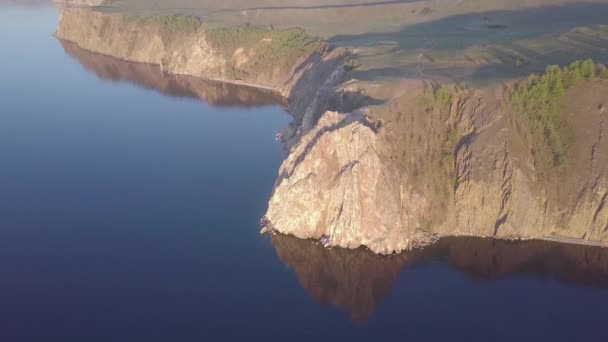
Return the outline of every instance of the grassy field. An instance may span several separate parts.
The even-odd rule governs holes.
[[[590,58],[604,63],[608,62],[608,0],[464,0],[460,1],[442,0],[416,1],[346,0],[228,0],[219,2],[212,0],[177,0],[161,1],[135,0],[112,0],[98,10],[117,11],[138,16],[171,16],[177,14],[183,18],[198,17],[208,28],[267,27],[278,29],[302,28],[310,35],[325,38],[333,45],[352,47],[359,52],[360,65],[353,77],[366,81],[374,81],[388,77],[408,77],[465,82],[475,86],[493,84],[544,70],[548,64],[567,64],[574,60]],[[219,31],[218,36],[232,33]],[[189,28],[191,23],[183,23],[185,29]],[[244,31],[250,36],[256,33]]]
[[[172,32],[192,33],[200,29],[202,25],[202,21],[198,17],[183,15],[157,15],[151,16],[129,15],[125,15],[125,21],[132,22],[138,25],[155,25]]]
[[[238,63],[230,66],[231,77],[235,79],[243,79],[247,76],[246,72],[258,73],[266,71],[271,72],[276,65],[284,69],[295,65],[298,59],[316,52],[322,52],[325,46],[321,40],[308,36],[304,30],[299,28],[279,29],[261,26],[240,26],[240,27],[208,29],[206,33],[209,43],[229,60],[235,56],[235,52],[241,51],[246,57],[247,71],[239,67]],[[246,53],[252,50],[256,53]]]

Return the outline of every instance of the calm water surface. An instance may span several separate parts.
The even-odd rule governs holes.
[[[608,336],[608,250],[536,242],[510,243],[473,239],[447,240],[425,251],[390,257],[378,257],[363,251],[327,250],[309,242],[279,236],[259,237],[258,220],[264,213],[284,152],[272,135],[290,121],[272,95],[163,74],[154,67],[127,63],[86,52],[52,37],[58,18],[56,10],[49,6],[23,8],[0,3],[0,278],[0,336],[5,341],[203,341],[207,340],[330,341],[412,340],[523,341],[605,341]]]

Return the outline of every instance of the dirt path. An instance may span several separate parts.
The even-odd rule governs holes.
[[[594,241],[582,239],[572,238],[557,236],[548,236],[550,237],[541,238],[540,240],[560,243],[573,244],[589,246],[601,247],[608,248],[608,243],[606,242]]]

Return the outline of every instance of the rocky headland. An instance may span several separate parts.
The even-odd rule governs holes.
[[[510,239],[568,238],[576,242],[608,242],[608,144],[604,131],[607,117],[608,74],[603,66],[588,62],[574,64],[565,69],[549,68],[545,75],[475,88],[441,79],[418,76],[367,80],[356,78],[358,51],[330,44],[297,28],[276,29],[272,27],[242,26],[227,28],[208,27],[197,18],[185,16],[141,17],[77,7],[63,8],[56,36],[83,49],[123,60],[159,66],[163,73],[255,86],[274,91],[286,99],[286,109],[295,119],[282,133],[288,155],[280,170],[264,222],[268,229],[306,239],[323,239],[326,245],[352,248],[366,247],[375,253],[393,254],[433,242],[437,236],[474,236]]]

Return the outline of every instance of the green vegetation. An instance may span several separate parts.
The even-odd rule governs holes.
[[[456,99],[460,97],[468,95],[470,92],[469,86],[464,83],[460,83],[453,85],[437,85],[425,88],[424,94],[425,96],[432,95],[432,101],[438,104],[442,107],[450,107],[455,98]]]
[[[568,124],[561,112],[559,100],[566,92],[570,88],[581,82],[602,78],[607,74],[605,66],[596,64],[590,60],[584,61],[577,61],[564,68],[554,65],[548,67],[543,75],[534,75],[519,84],[511,94],[510,101],[513,108],[524,116],[536,141],[543,142],[549,149],[551,153],[551,163],[555,166],[561,165],[564,161],[564,152],[568,145],[573,141]]]
[[[454,95],[452,91],[445,86],[438,86],[434,91],[434,99],[442,105],[445,106],[449,106],[452,102]]]
[[[599,78],[602,79],[608,79],[608,69],[606,66],[602,65],[600,65],[598,69]]]
[[[352,71],[362,66],[361,62],[357,59],[349,59],[345,65],[344,64],[344,68],[348,71]]]
[[[125,18],[127,22],[133,22],[139,25],[154,25],[173,32],[188,33],[196,32],[202,25],[200,18],[193,16],[171,15],[160,15],[156,16],[126,16]]]
[[[316,52],[322,52],[325,46],[321,40],[307,35],[302,28],[293,28],[282,30],[278,30],[271,27],[262,27],[240,26],[242,27],[212,29],[207,32],[207,39],[212,47],[229,60],[232,60],[238,50],[243,51],[243,60],[246,60],[247,68],[241,68],[237,64],[230,66],[230,76],[236,79],[241,79],[250,74],[256,74],[262,72],[270,72],[276,67],[291,68],[300,57]]]
[[[321,39],[308,36],[302,28],[293,28],[281,30],[276,29],[272,26],[252,26],[248,25],[229,28],[209,28],[205,25],[204,35],[213,49],[227,60],[227,77],[237,80],[244,80],[253,75],[274,75],[279,67],[281,73],[288,73],[300,57],[304,57],[316,52],[322,52],[326,46]],[[193,34],[200,31],[202,36],[203,23],[200,18],[194,16],[172,15],[160,15],[156,16],[125,16],[124,21],[143,26],[159,27],[163,32],[172,32],[184,34]]]

